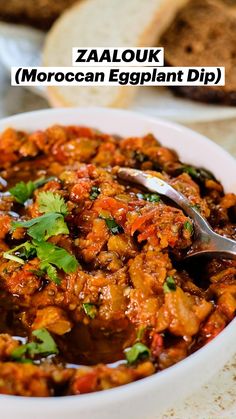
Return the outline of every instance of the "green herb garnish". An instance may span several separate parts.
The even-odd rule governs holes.
[[[113,235],[118,234],[123,232],[123,228],[118,224],[116,222],[114,219],[114,218],[109,217],[105,217],[101,215],[100,214],[100,218],[104,220],[105,221],[108,228],[112,233]]]
[[[174,278],[172,276],[168,276],[166,279],[166,280],[163,286],[164,293],[168,293],[176,290],[176,284]]]
[[[196,168],[192,166],[190,166],[184,165],[183,168],[183,172],[187,173],[188,174],[192,177],[194,178],[198,178],[199,174],[198,176],[198,172]]]
[[[60,281],[57,275],[55,267],[62,270],[66,273],[72,273],[76,271],[79,265],[79,264],[75,257],[69,253],[63,248],[56,246],[49,242],[39,242],[33,241],[33,245],[35,246],[36,250],[37,256],[40,260],[40,269],[46,272],[50,279],[55,282],[60,284]]]
[[[35,181],[29,181],[26,183],[23,181],[19,182],[9,190],[9,191],[13,197],[14,196],[15,200],[19,203],[23,205],[26,201],[32,197],[34,191],[38,188],[42,186],[46,183],[54,179],[55,179],[55,177],[51,177],[49,178],[39,179]]]
[[[54,176],[50,176],[52,177],[44,178],[40,178],[34,181],[34,182],[36,189],[42,186],[51,181],[55,180],[57,178]]]
[[[26,356],[33,357],[36,355],[44,355],[46,356],[54,354],[58,354],[58,349],[56,344],[54,340],[48,331],[44,328],[32,331],[32,335],[38,340],[36,341],[29,342],[20,346],[13,350],[11,357],[15,360],[19,362],[31,362]]]
[[[33,239],[31,243],[28,241],[4,253],[3,257],[14,261],[23,264],[30,258],[37,256],[40,261],[40,271],[47,275],[49,279],[58,284],[60,284],[60,280],[58,276],[57,269],[61,269],[66,273],[71,273],[75,272],[79,265],[75,257],[69,253],[63,248],[57,246],[52,243],[46,241],[49,237],[61,234],[68,234],[69,232],[67,225],[64,220],[64,217],[68,212],[66,204],[64,200],[60,195],[49,192],[41,192],[38,197],[40,211],[45,213],[43,215],[27,221],[16,221],[12,223],[12,228],[13,230],[19,227],[27,228],[27,234]]]
[[[64,220],[64,218],[61,214],[53,213],[50,213],[37,217],[28,221],[16,221],[12,222],[12,231],[19,227],[27,228],[27,234],[35,240],[40,241],[46,240],[52,236],[63,234],[68,234],[69,232],[68,228]]]
[[[94,200],[99,196],[100,192],[100,188],[96,187],[97,186],[92,186],[90,193],[90,197],[89,195],[90,200]]]
[[[83,303],[83,308],[86,315],[92,319],[94,319],[96,317],[97,311],[96,306],[94,304],[90,303]]]
[[[79,265],[79,264],[75,257],[69,253],[63,248],[57,246],[50,242],[38,241],[34,240],[31,244],[30,242],[26,242],[12,249],[7,252],[4,252],[3,257],[17,262],[23,264],[31,257],[37,256],[40,261],[40,270],[49,277],[49,279],[58,284],[60,284],[60,280],[58,277],[56,268],[61,269],[66,273],[72,273],[76,271]],[[12,254],[16,253],[17,255]]]
[[[50,192],[52,191],[46,191],[48,192],[43,192],[39,193],[38,198],[39,208],[40,212],[42,212],[46,214],[49,213],[57,213],[65,216],[68,212],[67,206],[63,197],[56,193]]]
[[[141,341],[143,339],[145,331],[146,331],[146,326],[142,326],[138,329],[137,334],[136,340],[138,341]]]
[[[191,223],[188,221],[187,220],[184,224],[184,229],[187,230],[192,236],[193,231],[193,227]]]
[[[129,364],[133,364],[135,363],[139,360],[144,359],[150,357],[150,352],[149,348],[145,345],[139,342],[137,342],[129,349],[125,352],[125,355],[127,360]]]
[[[189,174],[190,176],[196,180],[201,181],[199,182],[204,183],[205,180],[215,180],[215,179],[211,172],[207,171],[206,169],[198,168],[188,165],[183,165],[182,167],[182,171]]]
[[[49,192],[41,192],[38,197],[40,211],[45,214],[27,221],[16,221],[12,223],[13,231],[19,227],[27,228],[27,234],[34,239],[38,241],[46,240],[52,236],[63,234],[68,234],[69,232],[68,228],[64,220],[64,217],[67,213],[67,208],[66,204],[64,200],[60,195]]]
[[[25,259],[27,260],[31,257],[32,257],[36,256],[36,250],[29,241],[19,245],[14,248],[7,251],[3,253],[3,257],[6,259],[14,261],[23,265],[25,263]]]
[[[34,182],[30,181],[26,183],[22,181],[18,183],[8,191],[15,197],[15,199],[18,203],[23,204],[31,197],[36,188]]]
[[[157,194],[152,194],[144,193],[146,194],[138,193],[137,196],[140,199],[147,200],[145,201],[152,202],[159,202],[160,200],[160,196]]]

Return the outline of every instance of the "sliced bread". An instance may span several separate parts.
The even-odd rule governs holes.
[[[72,47],[133,47],[157,45],[159,38],[173,19],[179,9],[188,0],[83,0],[65,12],[54,25],[47,36],[43,54],[43,61],[45,66],[72,66]],[[76,87],[65,87],[57,86],[48,88],[49,100],[53,106],[90,106],[123,107],[128,105],[137,89],[138,88],[121,86],[115,87]]]
[[[226,70],[226,82],[225,86],[203,87],[199,86],[189,87],[182,86],[173,88],[176,93],[200,101],[236,105],[236,0],[191,0],[179,13],[176,18],[161,38],[161,45],[165,47],[165,57],[167,65],[176,66],[225,66]]]

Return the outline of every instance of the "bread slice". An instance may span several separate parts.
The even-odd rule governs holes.
[[[0,20],[18,23],[27,24],[37,27],[41,29],[48,29],[52,24],[65,9],[73,4],[77,0],[9,0],[0,0]]]
[[[43,63],[47,66],[72,66],[72,47],[126,47],[152,46],[157,44],[160,36],[170,23],[179,8],[188,0],[89,0],[83,0],[64,13],[53,26],[47,37],[43,53]],[[112,87],[107,86],[93,87],[65,87],[57,86],[48,88],[49,100],[53,106],[97,106],[124,107],[128,105],[137,88],[124,86]]]
[[[195,100],[214,103],[222,103],[236,106],[236,0],[191,0],[179,13],[171,25],[161,38],[161,45],[165,47],[165,57],[167,65],[178,66],[225,66],[226,70],[226,82],[225,86],[204,87],[200,86],[188,87],[183,86],[172,88],[177,94],[185,96]]]

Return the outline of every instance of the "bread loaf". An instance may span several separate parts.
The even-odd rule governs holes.
[[[125,47],[154,46],[158,43],[158,39],[173,19],[176,13],[186,0],[84,0],[64,13],[54,25],[47,36],[43,56],[44,66],[71,66],[72,47]],[[57,86],[48,88],[49,100],[53,106],[104,106],[123,107],[128,105],[137,88],[124,86],[112,87],[66,87]]]
[[[190,98],[195,100],[216,103],[222,103],[230,105],[236,105],[236,0],[191,0],[178,14],[176,18],[161,38],[161,45],[165,47],[165,57],[167,65],[176,66],[225,66],[226,72],[226,82],[225,86],[203,87],[199,86],[189,87],[185,87],[181,86],[173,88],[176,93]]]

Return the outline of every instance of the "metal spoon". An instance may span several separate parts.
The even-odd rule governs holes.
[[[139,170],[127,168],[120,168],[118,172],[118,177],[124,180],[142,185],[151,191],[156,192],[167,197],[173,201],[193,220],[194,226],[194,241],[192,247],[186,254],[185,259],[197,256],[206,256],[224,258],[236,259],[236,241],[233,240],[220,235],[214,232],[206,220],[190,203],[186,197],[164,181],[158,178]]]

